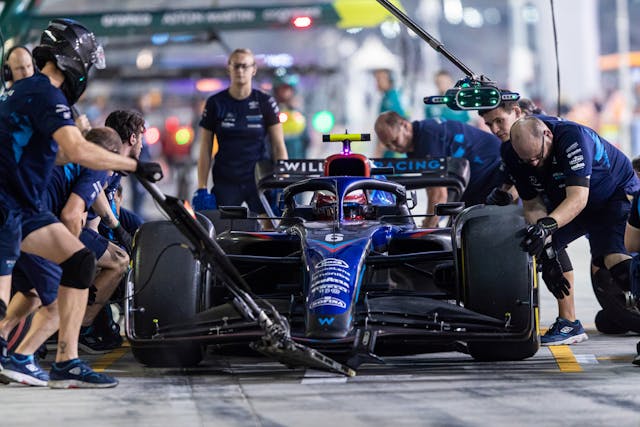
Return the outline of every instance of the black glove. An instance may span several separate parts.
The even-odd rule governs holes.
[[[137,166],[135,172],[136,175],[149,181],[153,183],[158,181],[163,178],[163,172],[160,164],[153,162],[146,162],[138,161]]]
[[[543,252],[539,259],[540,268],[542,272],[542,277],[546,285],[556,299],[563,299],[565,295],[569,297],[571,285],[564,275],[561,264],[558,258],[557,253],[550,243],[544,247]]]
[[[528,252],[531,256],[538,256],[542,253],[545,243],[546,238],[552,235],[558,228],[557,222],[552,217],[545,217],[538,220],[536,224],[528,226],[525,231],[525,236],[521,242],[520,245],[524,251]]]
[[[486,198],[485,203],[486,205],[490,205],[505,206],[513,203],[513,196],[507,191],[503,190],[496,186]]]
[[[132,236],[124,229],[120,223],[113,229],[114,236],[119,243],[124,247],[126,251],[130,254],[132,249]]]

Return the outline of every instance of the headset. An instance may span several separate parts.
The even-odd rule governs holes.
[[[8,82],[13,81],[13,77],[11,69],[7,63],[12,52],[13,52],[17,49],[23,49],[27,51],[31,57],[34,70],[37,70],[36,64],[34,60],[30,50],[26,46],[22,45],[15,45],[8,50],[4,58],[2,66],[2,77],[4,82]]]

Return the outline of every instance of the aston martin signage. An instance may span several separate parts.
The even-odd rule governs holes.
[[[253,6],[224,8],[160,10],[156,11],[134,11],[110,12],[65,16],[77,19],[99,36],[104,35],[116,35],[162,33],[191,32],[211,30],[222,31],[229,30],[281,28],[290,27],[294,18],[303,16],[311,19],[314,25],[332,25],[342,27],[363,27],[375,25],[390,17],[389,13],[373,0],[337,0],[331,3],[264,7]],[[62,17],[61,15],[41,15],[31,14],[29,27],[36,29],[45,28],[51,19]]]

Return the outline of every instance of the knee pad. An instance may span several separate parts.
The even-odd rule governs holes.
[[[625,291],[629,291],[631,287],[631,259],[627,259],[613,266],[609,270],[611,275],[615,282],[621,289]]]
[[[62,269],[61,286],[64,286],[79,289],[88,289],[93,282],[96,272],[96,258],[92,251],[86,248],[83,248],[59,265]]]
[[[566,248],[561,248],[556,251],[558,260],[559,260],[563,272],[566,272],[573,271],[573,268],[569,257],[566,251]]]

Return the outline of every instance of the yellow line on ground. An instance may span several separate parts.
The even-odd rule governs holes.
[[[602,360],[603,361],[612,361],[631,362],[634,358],[634,356],[623,355],[625,356],[619,355],[621,356],[598,356],[597,359],[598,361]]]
[[[561,372],[582,372],[582,369],[568,345],[560,345],[556,346],[550,346],[548,347],[555,359]]]
[[[102,372],[109,367],[114,363],[121,358],[130,350],[130,346],[126,345],[126,346],[123,345],[122,347],[118,348],[107,354],[103,356],[94,363],[92,365],[94,371],[98,372]]]

